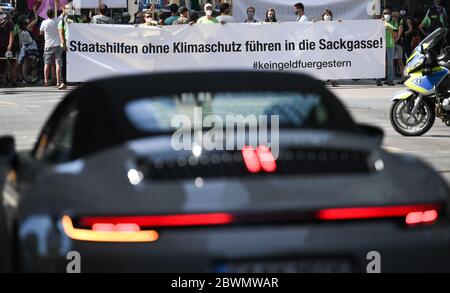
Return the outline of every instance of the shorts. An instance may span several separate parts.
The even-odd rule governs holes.
[[[395,48],[394,60],[395,59],[403,59],[403,49],[400,45],[396,45]]]
[[[62,66],[63,65],[62,54],[63,50],[62,47],[58,46],[55,47],[45,48],[43,58],[44,56],[44,63],[47,65],[51,65],[55,63]]]

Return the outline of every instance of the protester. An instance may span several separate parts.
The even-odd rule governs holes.
[[[247,19],[245,19],[244,23],[255,23],[259,22],[253,17],[255,17],[256,9],[253,7],[248,7],[247,10]]]
[[[96,24],[114,24],[114,20],[111,17],[107,16],[108,10],[108,6],[104,4],[100,4],[98,8],[99,14],[92,17],[91,23]]]
[[[169,9],[170,9],[171,16],[167,18],[164,22],[165,25],[173,25],[176,20],[180,17],[178,12],[179,8],[180,7],[176,4],[174,3],[172,4],[171,4]]]
[[[276,17],[276,13],[274,9],[273,8],[269,8],[266,12],[266,17],[264,22],[267,23],[276,23],[277,21]]]
[[[165,20],[169,18],[171,15],[171,13],[170,12],[160,11],[158,15],[158,23],[160,26],[164,26],[165,24]]]
[[[390,86],[394,86],[394,62],[395,44],[395,40],[394,35],[398,29],[396,23],[392,19],[391,10],[386,8],[383,12],[383,19],[386,32],[386,63],[387,79],[385,83]]]
[[[35,17],[31,23],[26,15],[19,17],[18,25],[20,30],[19,35],[19,39],[20,51],[18,59],[18,64],[21,65],[26,54],[32,51],[37,51],[38,49],[37,44],[30,34],[30,32],[37,22],[38,20],[37,11],[34,9]]]
[[[307,15],[306,17],[305,12],[304,6],[303,4],[299,2],[294,5],[296,12],[294,13],[298,16],[297,18],[297,22],[307,22],[309,21]]]
[[[4,57],[11,58],[13,57],[12,48],[13,50],[14,36],[13,31],[14,25],[8,18],[6,13],[1,12],[0,15],[0,57]],[[17,71],[13,70],[9,73],[11,77],[11,81],[15,86],[16,80],[16,72]],[[4,72],[6,67],[5,62],[0,62],[0,73]]]
[[[208,3],[207,2],[204,6],[204,11],[206,15],[198,19],[197,24],[218,24],[219,22],[213,15],[213,8],[212,4]]]
[[[185,6],[181,6],[178,11],[180,15],[180,17],[172,24],[177,25],[188,24],[189,16],[189,8],[188,10]]]
[[[61,21],[59,21],[58,26],[59,34],[62,50],[62,59],[63,63],[62,68],[62,81],[61,89],[64,89],[66,87],[63,81],[66,81],[67,73],[67,42],[69,38],[69,34],[68,25],[72,23],[82,23],[83,19],[81,16],[75,15],[75,11],[73,8],[72,4],[67,4],[64,8]]]
[[[394,68],[397,69],[398,67],[398,74],[401,78],[403,80],[404,63],[403,62],[403,49],[401,45],[401,36],[403,33],[402,28],[400,25],[401,16],[400,12],[396,11],[395,11],[393,12],[392,13],[392,20],[395,24],[397,26],[397,30],[394,34],[394,45],[395,43],[394,52]],[[399,83],[403,83],[401,80]]]
[[[220,6],[220,9],[221,15],[216,18],[219,22],[223,24],[228,23],[236,23],[236,21],[234,17],[230,16],[231,12],[231,8],[230,4],[226,3],[222,3]]]
[[[50,68],[54,61],[56,61],[56,77],[57,85],[58,89],[65,89],[65,84],[61,82],[61,68],[63,64],[62,55],[62,50],[61,43],[59,34],[58,25],[62,18],[55,16],[55,12],[53,9],[49,9],[47,12],[48,19],[43,21],[40,28],[41,34],[43,34],[45,38],[44,56],[44,86],[48,86],[49,84],[48,80],[50,72]]]
[[[327,9],[322,13],[321,19],[323,20],[321,21],[333,21],[333,14],[331,10]],[[330,80],[331,83],[333,87],[339,87],[339,85],[337,81],[335,80]]]
[[[189,19],[188,19],[187,23],[190,25],[196,24],[199,18],[199,16],[197,12],[192,12],[190,15]]]
[[[444,28],[448,27],[448,23],[447,14],[444,7],[442,7],[441,0],[435,0],[433,6],[427,12],[422,22],[419,27],[420,31],[425,35],[427,35],[431,33],[440,27]]]
[[[130,24],[131,18],[131,16],[129,12],[123,12],[120,19],[120,24],[121,24],[125,25]]]
[[[414,35],[414,31],[413,18],[408,15],[408,11],[405,9],[400,10],[401,18],[399,26],[398,38],[400,39],[399,43],[402,47],[404,52],[403,57],[404,57],[403,61],[406,61],[406,58],[410,56],[412,53],[412,44]]]
[[[139,26],[158,26],[160,23],[157,21],[153,19],[153,10],[148,10],[146,11],[145,12],[143,16],[144,20],[144,22]]]

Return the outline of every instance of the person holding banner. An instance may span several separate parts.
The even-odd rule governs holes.
[[[204,6],[204,10],[206,15],[197,20],[197,24],[218,24],[219,22],[213,15],[213,8],[212,4],[208,3],[207,2]]]
[[[266,12],[266,18],[264,22],[265,23],[276,23],[278,22],[276,18],[276,13],[274,9],[273,8],[269,8]]]
[[[244,23],[257,23],[258,21],[254,18],[256,11],[257,10],[253,7],[248,7],[247,10],[247,19],[245,19]]]
[[[299,2],[294,5],[296,12],[294,13],[298,16],[297,18],[297,22],[308,22],[309,20],[307,16],[306,17],[305,12],[304,6],[303,4]]]
[[[385,83],[390,86],[394,86],[394,69],[395,47],[395,38],[394,36],[398,30],[397,24],[392,20],[392,15],[390,9],[385,9],[383,12],[383,16],[384,24],[386,31],[386,63],[387,79]]]

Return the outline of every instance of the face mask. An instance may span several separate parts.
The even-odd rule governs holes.
[[[387,14],[383,16],[385,17],[383,18],[387,21],[390,21],[391,17],[391,16]]]
[[[151,23],[153,19],[151,17],[149,18],[145,18],[145,22],[147,23]]]
[[[331,21],[332,19],[330,15],[325,15],[324,17],[324,21]]]
[[[295,11],[295,15],[299,15],[299,11]]]
[[[406,14],[406,11],[402,10],[401,12],[400,10],[400,14],[403,16],[407,15]]]
[[[211,10],[207,10],[206,13],[207,16],[211,16],[213,13],[213,11]]]
[[[253,19],[254,15],[254,13],[252,12],[247,14],[249,19]]]

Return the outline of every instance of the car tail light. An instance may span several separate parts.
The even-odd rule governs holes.
[[[98,242],[153,242],[159,239],[158,231],[150,230],[141,231],[140,227],[134,223],[114,224],[100,223],[102,224],[95,224],[89,229],[85,229],[75,228],[71,218],[67,215],[62,218],[62,224],[65,234],[69,237],[75,240]]]
[[[136,225],[139,227],[171,227],[194,226],[224,225],[233,223],[233,215],[226,213],[209,213],[205,214],[191,214],[169,215],[136,216],[120,217],[81,217],[78,222],[81,226],[92,227],[95,225],[106,224],[116,225],[126,223],[131,223]]]
[[[413,224],[428,223],[436,221],[438,219],[440,206],[435,204],[425,204],[421,205],[390,206],[378,207],[364,207],[344,208],[324,209],[319,211],[316,216],[319,220],[326,220],[330,221],[343,220],[371,219],[388,218],[405,218],[406,224]]]
[[[276,171],[276,161],[269,147],[264,145],[260,145],[256,150],[251,146],[243,146],[242,153],[243,159],[248,171],[252,173],[257,173],[263,171],[269,173]]]
[[[83,217],[77,218],[75,227],[71,218],[67,215],[62,218],[62,225],[65,233],[72,239],[84,241],[111,242],[152,242],[158,240],[159,236],[158,232],[152,229],[164,228],[216,226],[235,224],[267,224],[297,221],[346,221],[376,219],[404,219],[406,224],[413,225],[436,222],[442,207],[438,204],[420,204],[418,205],[391,206],[359,207],[324,209],[313,212],[309,211],[297,213],[281,213],[273,214],[269,213],[247,214],[216,213],[136,216],[96,217]]]

